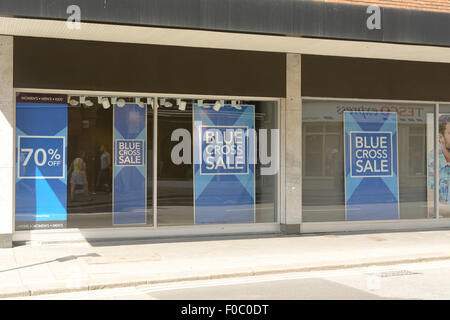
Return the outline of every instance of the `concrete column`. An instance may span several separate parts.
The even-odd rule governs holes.
[[[1,148],[0,157],[0,184],[1,188],[0,195],[0,248],[5,248],[12,247],[13,220],[14,200],[14,177],[13,173],[14,169],[14,119],[13,72],[13,36],[0,36],[0,144]]]
[[[281,224],[281,231],[288,234],[299,233],[302,213],[302,143],[302,119],[301,82],[301,54],[287,54],[286,63],[286,95],[285,112],[284,117],[285,121],[284,125],[285,151],[284,171],[285,175],[285,207],[284,220]]]

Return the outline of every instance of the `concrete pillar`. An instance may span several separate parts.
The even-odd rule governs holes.
[[[14,200],[14,133],[14,114],[13,69],[13,36],[0,36],[0,144],[1,148],[0,157],[0,184],[1,188],[0,195],[0,248],[5,248],[12,247],[13,220]]]
[[[286,98],[284,119],[285,133],[284,131],[285,145],[284,177],[285,185],[285,209],[284,216],[281,222],[281,231],[286,234],[299,233],[302,213],[302,143],[302,119],[301,82],[301,54],[288,54],[286,64]]]

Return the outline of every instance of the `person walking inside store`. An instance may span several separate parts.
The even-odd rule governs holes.
[[[81,151],[78,156],[78,157],[74,159],[69,170],[72,172],[70,179],[71,188],[70,192],[71,202],[75,201],[74,197],[75,191],[77,185],[83,185],[83,191],[86,201],[94,200],[89,196],[88,189],[88,182],[86,174],[86,164],[84,160],[85,156],[85,152]]]
[[[109,193],[111,191],[110,189],[111,167],[111,156],[104,145],[100,145],[100,170],[97,179],[96,187],[96,191],[98,191],[105,186],[106,186],[105,192]]]

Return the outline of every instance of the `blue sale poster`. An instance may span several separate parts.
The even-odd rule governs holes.
[[[17,230],[60,228],[65,228],[67,219],[67,156],[67,95],[22,94],[17,95],[16,104],[16,177],[15,206],[15,222]]]
[[[147,170],[146,161],[147,118],[146,105],[140,106],[137,104],[126,104],[121,107],[116,104],[114,107],[114,147],[113,212],[113,225],[125,225],[146,224],[147,195],[146,174]]]
[[[398,170],[397,137],[397,114],[389,112],[370,112],[344,111],[345,135],[345,190],[346,220],[376,220],[399,219],[399,212]]]
[[[254,129],[254,106],[248,105],[237,106],[225,105],[217,111],[210,105],[201,105],[194,104],[194,206],[196,224],[219,223],[253,223],[255,219],[255,185],[254,164],[255,144],[251,134]]]

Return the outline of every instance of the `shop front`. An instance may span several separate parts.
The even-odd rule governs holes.
[[[13,242],[87,241],[230,234],[298,234],[323,232],[424,229],[450,227],[448,164],[450,160],[450,129],[446,125],[450,116],[450,49],[442,45],[445,40],[442,34],[422,42],[413,33],[396,42],[397,29],[387,28],[382,39],[372,37],[371,31],[346,37],[328,25],[328,36],[314,33],[309,37],[282,36],[273,29],[267,34],[234,26],[236,32],[219,31],[135,25],[136,21],[105,23],[83,22],[80,30],[67,29],[66,21],[0,16],[0,100],[2,140],[5,152],[0,153],[0,181],[5,187],[0,196],[0,247],[11,246]],[[361,20],[344,21],[352,26]],[[440,14],[437,23],[446,23]]]
[[[420,63],[397,62],[393,69],[389,60],[338,58],[303,55],[301,61],[302,97],[295,106],[296,113],[289,113],[287,99],[282,96],[292,56],[198,49],[124,46],[119,44],[45,39],[16,38],[16,63],[22,64],[17,69],[15,96],[16,130],[15,241],[48,241],[55,240],[139,238],[190,235],[247,234],[377,230],[440,227],[446,226],[448,189],[446,159],[448,104],[431,100],[435,95],[446,100],[448,92],[441,91],[447,80],[446,65],[429,67]],[[166,63],[164,73],[179,74],[181,86],[172,93],[149,92],[100,90],[110,84],[112,89],[131,88],[136,79],[152,73],[155,65],[137,61],[142,52],[155,56],[155,51],[160,53],[154,60],[158,65]],[[287,189],[292,170],[287,167],[291,151],[301,156],[301,183]],[[85,50],[97,52],[121,52],[98,55],[97,71],[83,65],[73,53]],[[113,68],[111,62],[132,48],[138,52],[134,66],[122,65],[127,72]],[[44,72],[49,59],[54,63],[73,60],[75,68],[66,72]],[[289,193],[301,186],[301,206],[296,208],[297,220],[287,213],[292,206]],[[246,69],[230,70],[232,77],[216,69],[243,59],[253,62]],[[380,83],[377,92],[366,88],[384,76],[392,77],[391,83]],[[184,55],[184,62],[173,67],[170,51]],[[418,73],[422,80],[404,78],[397,69]],[[197,76],[188,72],[199,54],[204,59],[196,65]],[[47,47],[29,59],[32,46]],[[194,94],[184,93],[188,79],[197,83],[191,85]],[[266,77],[263,82],[248,84],[258,76]],[[248,82],[238,80],[230,85],[229,80],[247,76]],[[158,77],[150,75],[147,83],[150,87]],[[97,77],[92,88],[88,88],[90,76]],[[72,48],[63,55],[54,48]],[[34,81],[46,88],[31,88]],[[164,86],[175,85],[168,82],[159,85],[158,92]],[[209,89],[210,81],[217,81],[215,88]],[[439,181],[439,192],[435,193],[435,181]],[[251,91],[255,96],[238,96]],[[431,75],[440,81],[426,81]],[[292,143],[296,134],[299,148]],[[289,126],[296,128],[295,133],[289,132]]]
[[[434,64],[377,60],[304,56],[304,77],[310,77],[304,89],[308,94],[303,97],[302,110],[302,135],[303,169],[302,226],[303,232],[401,229],[447,226],[448,184],[447,170],[449,141],[447,136],[448,104],[449,95],[446,87],[450,79],[445,73],[450,69],[446,64]]]
[[[284,88],[284,56],[279,54],[264,54],[218,50],[175,48],[47,39],[15,38],[15,153],[16,157],[15,210],[14,220],[16,241],[56,238],[130,238],[166,235],[279,232],[280,195],[279,182],[279,131],[281,95],[274,92],[274,86]],[[128,61],[114,64],[126,56]],[[90,56],[85,61],[82,51]],[[44,48],[37,53],[32,48]],[[249,61],[246,68],[240,64]],[[52,71],[46,68],[51,63]]]

